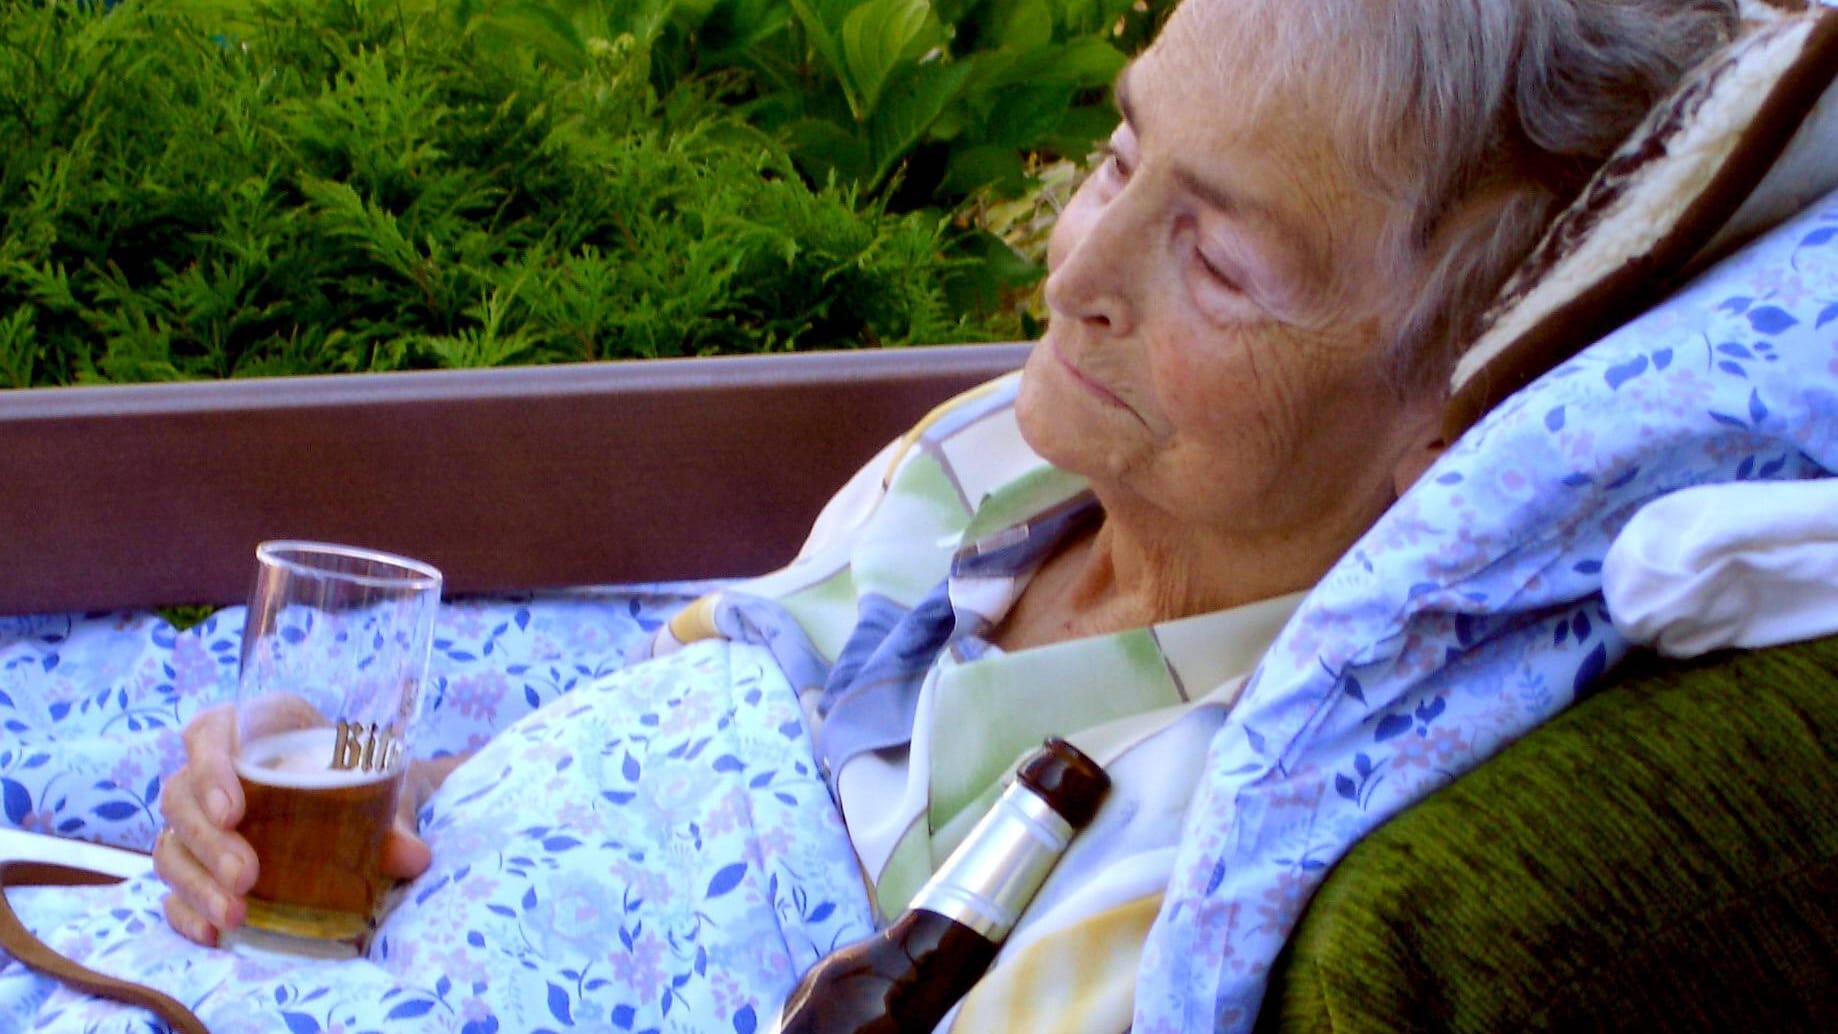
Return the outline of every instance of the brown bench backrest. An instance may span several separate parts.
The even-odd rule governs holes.
[[[241,600],[247,592],[256,542],[285,537],[343,541],[417,556],[444,569],[449,593],[757,573],[790,559],[823,501],[862,463],[941,400],[1021,364],[1026,345],[991,345],[632,362],[478,371],[453,371],[0,392],[0,614]]]

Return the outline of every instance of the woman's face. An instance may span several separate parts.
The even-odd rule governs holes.
[[[1365,526],[1391,497],[1391,471],[1432,410],[1428,402],[1405,404],[1384,379],[1381,331],[1405,278],[1379,261],[1384,203],[1355,189],[1308,98],[1286,93],[1258,99],[1260,42],[1257,27],[1235,17],[1231,0],[1188,0],[1118,84],[1124,119],[1110,140],[1112,154],[1082,186],[1059,219],[1049,247],[1048,330],[1028,361],[1017,409],[1023,431],[1033,448],[1058,465],[1091,478],[1107,505],[1140,503],[1172,519],[1238,534],[1286,535],[1300,523],[1339,519]]]

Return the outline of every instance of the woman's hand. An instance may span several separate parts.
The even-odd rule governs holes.
[[[418,836],[418,811],[439,787],[450,773],[468,758],[469,753],[433,759],[415,759],[411,761],[398,801],[394,825],[386,836],[383,846],[382,870],[385,875],[398,879],[413,879],[427,870],[432,860],[431,848]]]
[[[235,831],[243,816],[244,800],[233,764],[235,712],[225,704],[200,713],[184,731],[187,763],[166,782],[159,804],[167,825],[156,841],[153,856],[155,870],[171,889],[164,902],[165,917],[174,930],[202,945],[215,946],[222,932],[239,927],[247,915],[244,897],[255,882],[258,863],[252,847]],[[418,807],[464,758],[457,756],[411,763],[399,801],[394,824],[384,839],[381,865],[385,876],[412,880],[432,864],[431,850],[415,833]]]

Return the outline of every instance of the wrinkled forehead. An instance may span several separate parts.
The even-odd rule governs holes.
[[[1156,95],[1151,116],[1182,136],[1216,145],[1287,143],[1318,158],[1331,155],[1345,91],[1332,85],[1334,69],[1345,65],[1332,60],[1330,36],[1310,28],[1325,12],[1309,0],[1187,0],[1179,5],[1153,44],[1135,61],[1120,83],[1122,90]]]
[[[1255,44],[1274,40],[1286,18],[1310,6],[1307,0],[1283,0],[1279,2],[1264,0],[1183,0],[1170,15],[1152,48],[1170,44],[1196,44],[1200,47],[1228,48],[1238,43]]]
[[[1250,153],[1265,152],[1282,163],[1314,167],[1339,182],[1334,185],[1388,205],[1400,217],[1419,200],[1421,182],[1433,161],[1402,120],[1411,109],[1408,93],[1422,91],[1427,71],[1419,67],[1405,82],[1384,78],[1396,65],[1401,17],[1437,18],[1430,0],[1419,0],[1414,7],[1395,0],[1183,0],[1156,40],[1125,72],[1126,89],[1140,79],[1147,95],[1152,78],[1159,94],[1150,117],[1169,123],[1170,130],[1236,159]]]
[[[1366,171],[1371,166],[1364,143],[1372,121],[1358,97],[1371,92],[1346,81],[1347,73],[1365,63],[1349,59],[1351,25],[1334,23],[1338,0],[1184,0],[1156,40],[1118,79],[1119,100],[1146,146],[1221,187],[1219,194],[1244,203],[1239,210],[1266,214],[1300,255],[1328,297],[1344,304],[1385,286],[1369,274],[1382,240],[1405,212],[1399,195]]]

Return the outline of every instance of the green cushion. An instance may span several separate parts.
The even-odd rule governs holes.
[[[1838,1006],[1838,637],[1769,650],[1718,654],[1685,664],[1637,654],[1609,686],[1392,821],[1355,847],[1321,888],[1275,969],[1260,1024],[1264,1029],[1344,1031],[1586,1029],[1728,1030],[1825,1028]]]

